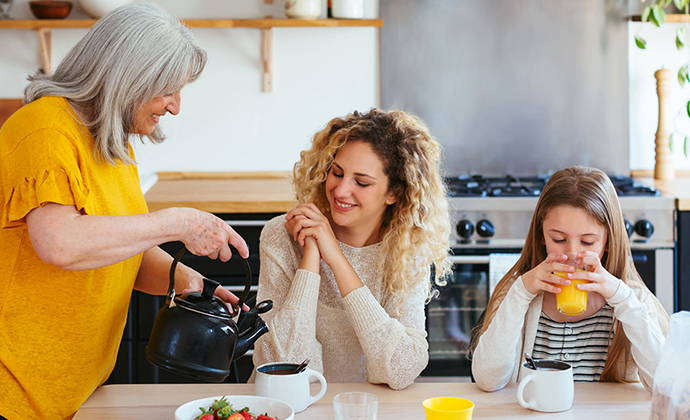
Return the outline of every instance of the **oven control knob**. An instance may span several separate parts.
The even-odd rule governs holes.
[[[477,234],[483,238],[489,238],[494,236],[495,232],[493,224],[488,220],[482,219],[477,224]]]
[[[654,230],[652,223],[645,219],[641,219],[635,223],[634,229],[637,234],[643,237],[648,238],[653,234]]]
[[[634,231],[634,227],[632,223],[629,220],[625,219],[624,221],[625,225],[625,229],[629,238],[631,237]]]
[[[464,219],[459,221],[456,227],[457,234],[462,238],[466,240],[470,238],[474,232],[474,226],[472,222],[466,219]]]

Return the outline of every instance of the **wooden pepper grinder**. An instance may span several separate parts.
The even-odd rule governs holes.
[[[671,133],[669,129],[670,125],[669,120],[669,98],[672,75],[671,70],[665,69],[659,69],[654,75],[657,81],[657,92],[659,100],[659,117],[658,128],[656,133],[655,150],[655,159],[654,178],[657,180],[672,180],[676,177],[673,165],[673,157],[669,145],[669,138]]]

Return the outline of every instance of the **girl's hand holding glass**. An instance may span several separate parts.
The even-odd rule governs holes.
[[[570,284],[570,280],[561,277],[552,273],[557,272],[564,272],[570,274],[575,272],[574,266],[563,263],[567,260],[567,255],[562,253],[552,253],[547,256],[545,260],[533,269],[522,275],[522,280],[525,287],[531,294],[536,294],[542,290],[556,294],[562,291],[557,285],[563,285],[565,286]]]
[[[590,283],[577,285],[577,289],[589,292],[596,292],[606,299],[612,298],[618,290],[621,280],[609,273],[602,265],[598,255],[594,252],[588,251],[584,251],[578,254],[582,259],[582,263],[588,267],[588,271],[582,272],[570,273],[568,276],[569,279],[580,279],[589,281]]]

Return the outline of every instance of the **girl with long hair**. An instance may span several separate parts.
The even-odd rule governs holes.
[[[558,171],[550,178],[540,196],[520,259],[497,285],[491,297],[482,323],[477,326],[471,343],[473,376],[481,389],[491,391],[501,389],[509,382],[517,382],[527,373],[521,367],[524,353],[529,353],[539,359],[556,359],[572,364],[575,381],[629,382],[640,381],[651,393],[654,372],[658,363],[668,327],[669,317],[657,299],[649,290],[634,267],[622,212],[614,187],[607,175],[595,168],[572,167]],[[577,288],[588,292],[587,311],[575,317],[558,313],[555,295],[561,291],[560,287],[576,279],[588,280],[589,284],[579,284]],[[566,252],[575,252],[588,269],[580,273],[565,264]],[[554,272],[567,272],[567,278],[558,277]]]
[[[270,331],[256,342],[254,356],[254,365],[277,361],[300,361],[311,358],[310,367],[322,372],[328,381],[385,383],[394,389],[402,389],[411,384],[428,363],[424,307],[431,290],[430,267],[434,266],[434,277],[439,283],[450,270],[448,255],[450,226],[445,187],[439,171],[440,147],[420,120],[403,112],[373,109],[366,113],[355,112],[342,118],[336,118],[315,135],[310,149],[301,153],[301,159],[294,167],[293,181],[299,205],[288,213],[271,220],[262,231],[260,247],[261,265],[257,300],[273,299],[274,309],[262,316]]]

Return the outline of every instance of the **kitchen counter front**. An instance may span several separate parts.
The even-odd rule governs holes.
[[[293,189],[287,172],[160,172],[156,184],[144,195],[150,211],[154,211],[172,207],[190,207],[213,213],[286,213],[296,205]]]

